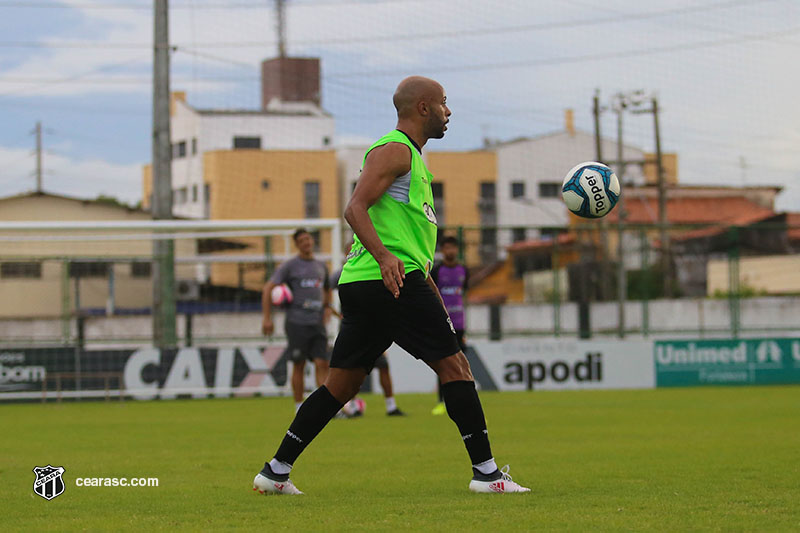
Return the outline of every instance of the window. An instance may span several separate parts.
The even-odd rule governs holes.
[[[69,263],[69,273],[70,277],[106,277],[110,266],[110,264],[105,262],[88,262],[77,261]]]
[[[560,193],[561,184],[554,182],[540,182],[539,185],[539,198],[558,198]]]
[[[526,229],[524,228],[517,227],[512,229],[512,242],[518,242],[526,240]]]
[[[270,184],[268,180],[265,179],[261,181],[261,186],[262,190],[268,190],[270,186]]]
[[[540,231],[540,238],[550,240],[557,238],[562,232],[562,231],[556,228],[542,228]]]
[[[330,145],[331,141],[331,140],[329,136],[325,136],[322,140],[323,141],[323,145],[326,146]]]
[[[235,136],[233,139],[233,149],[261,149],[261,138],[257,137]]]
[[[188,199],[188,189],[186,186],[181,188],[174,191],[174,201],[176,205],[178,205],[186,203]]]
[[[174,143],[172,147],[172,152],[173,158],[182,158],[186,156],[186,141],[179,141],[181,142]]]
[[[480,192],[479,209],[486,214],[492,214],[496,209],[496,195],[495,197],[496,188],[494,182],[480,182]]]
[[[525,183],[518,181],[516,182],[511,182],[511,198],[525,198]]]
[[[437,225],[441,227],[445,224],[445,214],[444,191],[444,184],[441,182],[432,182],[431,185],[434,204],[434,210],[436,214],[437,221]]]
[[[494,228],[481,228],[481,245],[488,246],[495,246],[497,242],[497,230]]]
[[[191,143],[191,147],[192,155],[196,155],[198,150],[198,147],[197,138],[192,138]]]
[[[193,186],[192,184],[192,197],[191,201],[195,204],[198,200],[198,187],[195,183]]]
[[[320,218],[320,183],[317,181],[306,181],[304,185],[305,218]]]
[[[41,263],[37,262],[25,262],[20,261],[16,262],[8,262],[0,263],[0,277],[5,278],[41,278],[42,272]]]
[[[482,263],[490,263],[497,260],[497,230],[494,228],[481,228],[480,233],[480,247],[479,249]]]
[[[151,263],[143,261],[138,261],[131,263],[131,277],[138,278],[149,278],[151,275]]]

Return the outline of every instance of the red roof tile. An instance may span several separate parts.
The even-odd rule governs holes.
[[[667,200],[667,219],[670,224],[717,224],[721,223],[732,224],[743,223],[747,220],[764,218],[775,213],[771,209],[765,208],[744,197],[690,197],[688,198],[672,198]],[[630,224],[646,224],[658,222],[658,202],[656,198],[645,198],[633,196],[628,196],[625,202],[625,208],[627,213],[626,222]],[[616,221],[618,217],[618,211],[614,210],[608,216],[609,221]]]
[[[681,241],[716,235],[726,231],[728,227],[735,226],[744,226],[765,220],[778,215],[777,213],[771,212],[764,213],[752,212],[745,212],[732,220],[725,221],[724,225],[718,225],[694,230],[683,233],[675,238],[675,240]]]

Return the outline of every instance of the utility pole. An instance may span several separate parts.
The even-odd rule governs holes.
[[[285,8],[285,0],[275,0],[277,33],[278,37],[278,54],[280,58],[286,58],[286,31]]]
[[[670,298],[672,294],[671,260],[669,236],[667,225],[667,199],[666,180],[664,172],[660,138],[659,115],[658,99],[654,95],[652,98],[652,111],[654,119],[654,129],[656,149],[656,164],[658,192],[659,237],[661,245],[661,267],[664,285],[663,289],[665,298]]]
[[[602,153],[602,142],[600,124],[600,117],[601,109],[599,101],[600,94],[600,90],[596,89],[593,99],[593,106],[594,128],[595,137],[596,161],[601,163],[603,162]]]
[[[605,218],[601,218],[599,222],[600,228],[600,243],[602,256],[600,262],[600,267],[601,279],[599,285],[599,291],[601,299],[605,301],[610,298],[607,281],[608,281],[610,272],[609,257],[608,222]],[[600,104],[600,90],[596,89],[593,99],[593,109],[595,142],[596,156],[595,161],[603,164],[602,141],[600,115],[605,110]]]
[[[623,189],[617,204],[618,218],[618,234],[617,259],[618,263],[617,274],[618,310],[618,336],[622,339],[625,335],[625,305],[627,289],[624,255],[624,245],[625,213],[624,202],[625,193]],[[617,114],[617,159],[616,172],[622,189],[624,188],[625,161],[623,151],[623,115],[628,104],[626,95],[619,93],[616,98],[614,109]]]
[[[152,218],[158,220],[172,219],[171,160],[170,117],[170,57],[168,22],[168,0],[154,0],[154,34],[152,148]],[[153,245],[153,344],[158,347],[170,347],[176,344],[174,273],[174,240],[154,240]]]
[[[36,148],[36,193],[42,193],[43,189],[43,183],[42,151],[42,131],[41,122],[37,121],[35,126]]]

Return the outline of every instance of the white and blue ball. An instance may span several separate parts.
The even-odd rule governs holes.
[[[615,173],[606,165],[596,162],[584,162],[572,168],[565,177],[562,188],[562,197],[569,210],[576,215],[586,218],[600,218],[608,214],[616,204],[619,198],[621,190],[619,181]]]

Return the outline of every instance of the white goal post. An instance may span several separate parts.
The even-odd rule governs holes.
[[[297,228],[312,230],[331,230],[330,252],[318,254],[320,259],[330,261],[333,271],[341,264],[344,256],[342,230],[342,221],[338,219],[299,219],[295,220],[249,219],[245,220],[208,220],[76,221],[0,221],[0,243],[49,242],[81,242],[163,240],[202,238],[218,238],[280,236],[285,240],[284,255],[273,256],[277,259],[286,259],[292,255],[290,237]],[[259,254],[218,256],[211,254],[176,258],[176,262],[208,263],[262,261],[264,256]]]

